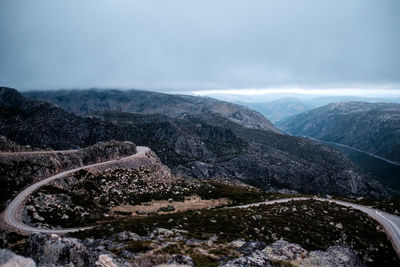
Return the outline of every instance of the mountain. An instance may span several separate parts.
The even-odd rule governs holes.
[[[267,130],[279,132],[277,128],[261,114],[246,107],[206,97],[199,97],[183,95],[173,95],[154,92],[135,90],[128,90],[124,91],[118,90],[100,90],[92,89],[90,90],[78,90],[38,91],[26,92],[25,96],[31,98],[48,100],[56,104],[65,110],[81,114],[89,112],[114,110],[123,112],[149,114],[161,114],[176,118],[180,118],[189,114],[211,114],[216,113],[232,121],[249,128]]]
[[[238,104],[244,105],[259,112],[267,118],[271,120],[272,122],[276,122],[290,116],[301,113],[308,110],[315,108],[315,106],[307,103],[306,101],[297,98],[291,97],[281,98],[270,102],[256,103],[242,102],[238,102]]]
[[[263,189],[286,188],[306,193],[342,195],[373,196],[377,197],[387,195],[379,183],[372,179],[339,153],[328,147],[309,140],[282,134],[275,131],[251,129],[235,122],[219,114],[209,113],[187,115],[182,118],[174,118],[158,114],[135,114],[117,111],[98,111],[91,115],[83,116],[66,111],[49,102],[24,98],[18,91],[7,88],[0,88],[0,103],[3,103],[0,113],[0,133],[18,144],[41,148],[65,149],[89,146],[100,141],[115,140],[131,141],[138,145],[149,146],[173,172],[188,177],[203,178],[222,177],[238,179]]]
[[[244,101],[244,99],[233,99],[233,102],[241,105],[246,106],[259,112],[274,123],[304,112],[313,109],[329,104],[346,101],[353,101],[373,103],[383,102],[392,103],[400,103],[400,98],[373,98],[367,97],[345,96],[337,96],[311,97],[306,97],[302,94],[297,97],[281,97],[272,101],[260,102],[264,98],[257,99],[253,99],[250,101]]]
[[[400,98],[398,97],[387,97],[383,98],[375,97],[370,97],[348,96],[318,96],[320,97],[314,97],[309,99],[305,99],[303,100],[306,104],[312,105],[316,108],[319,107],[333,103],[342,102],[349,102],[354,101],[358,102],[375,103],[400,103]]]
[[[279,122],[277,124],[282,130],[295,135],[300,135],[307,136],[325,141],[343,144],[395,161],[400,161],[400,104],[390,103],[341,102],[331,104],[300,114]]]

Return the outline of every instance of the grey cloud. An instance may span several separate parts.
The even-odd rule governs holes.
[[[122,0],[117,1],[105,0],[80,1],[76,0],[1,0],[0,8],[0,84],[24,89],[41,88],[54,88],[117,87],[165,90],[186,90],[262,87],[293,84],[304,86],[325,86],[331,84],[391,84],[400,82],[400,54],[398,50],[400,38],[400,2],[396,0],[379,1],[369,0],[308,0],[300,1],[278,0],[271,1],[257,0],[242,1],[236,0],[203,0],[199,1],[175,0],[148,0],[144,1]]]

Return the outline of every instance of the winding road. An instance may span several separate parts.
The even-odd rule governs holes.
[[[10,227],[18,232],[29,233],[35,232],[46,233],[51,233],[64,234],[70,232],[74,232],[89,229],[93,227],[82,227],[63,229],[47,229],[39,228],[27,225],[23,223],[22,219],[22,215],[23,205],[28,196],[41,187],[49,183],[54,180],[59,179],[77,171],[111,164],[131,160],[131,159],[145,157],[147,152],[151,150],[147,147],[139,146],[137,148],[137,153],[127,157],[122,158],[84,166],[62,172],[44,179],[38,182],[31,185],[18,194],[10,203],[5,210],[2,217],[3,221]],[[24,154],[32,152],[10,152],[14,155]],[[44,151],[41,153],[58,153],[64,151]]]
[[[137,158],[145,157],[146,153],[150,151],[149,147],[137,146],[137,153],[127,157],[89,165],[65,171],[49,177],[29,186],[17,195],[10,203],[4,212],[2,218],[5,224],[17,232],[28,233],[34,232],[64,234],[70,232],[74,232],[89,229],[93,227],[83,227],[60,229],[47,229],[39,228],[24,224],[22,220],[22,212],[24,203],[28,196],[41,187],[54,180],[58,179],[75,172],[84,169],[88,169],[114,163],[121,162]],[[226,207],[226,209],[241,208],[245,208],[262,205],[270,205],[278,203],[282,203],[291,201],[310,200],[330,202],[362,211],[380,223],[384,228],[387,234],[391,240],[396,251],[400,256],[400,217],[365,206],[333,199],[326,199],[314,197],[296,197],[292,198],[280,199],[243,205],[230,207]],[[44,153],[57,153],[60,151],[44,151]],[[27,153],[25,152],[11,152],[15,155],[19,153]]]
[[[353,208],[361,211],[365,213],[380,223],[384,228],[386,233],[392,242],[394,248],[400,257],[400,217],[392,214],[375,209],[370,207],[348,202],[332,199],[327,199],[315,197],[297,197],[295,198],[280,199],[262,202],[250,204],[231,207],[228,207],[229,209],[234,208],[245,208],[262,205],[270,205],[278,203],[282,203],[291,201],[310,200],[329,202],[344,206]]]

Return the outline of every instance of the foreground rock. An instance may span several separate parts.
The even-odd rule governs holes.
[[[32,257],[39,266],[64,266],[68,265],[77,266],[98,266],[111,267],[130,266],[130,263],[119,258],[109,251],[105,250],[105,247],[100,245],[96,247],[97,243],[87,242],[85,245],[81,240],[74,238],[61,237],[54,234],[50,235],[38,234],[32,234],[29,239],[28,255]]]
[[[2,249],[0,249],[0,266],[5,267],[35,267],[36,265],[34,261],[30,258],[23,257],[16,254],[8,250]]]
[[[339,246],[334,246],[330,247],[325,251],[313,251],[309,252],[298,245],[287,242],[283,240],[279,240],[261,250],[257,249],[257,247],[253,245],[254,252],[250,255],[237,258],[226,263],[221,264],[220,267],[254,266],[252,267],[263,266],[275,266],[279,263],[281,265],[288,264],[295,266],[337,266],[350,267],[348,266],[359,267],[364,266],[364,264],[353,251],[345,247]],[[247,249],[249,244],[245,244]]]
[[[195,266],[195,264],[193,260],[188,256],[177,254],[178,255],[173,255],[169,261],[168,260],[167,264],[172,265],[182,265],[191,266]]]
[[[17,256],[15,262],[30,263],[34,265],[15,265],[19,266],[35,266],[33,260],[40,266],[88,266],[121,267],[138,266],[142,267],[159,266],[204,266],[201,264],[217,264],[221,267],[254,266],[252,267],[271,266],[346,266],[360,267],[365,265],[353,251],[346,247],[337,245],[329,247],[326,251],[307,251],[299,245],[280,240],[268,245],[258,241],[248,241],[238,248],[226,243],[217,243],[217,237],[213,238],[215,242],[208,240],[187,239],[185,235],[189,232],[179,229],[156,228],[148,235],[141,236],[135,233],[127,231],[116,233],[107,238],[94,239],[90,238],[81,239],[69,237],[61,237],[57,235],[33,234],[29,237],[26,256],[33,258],[27,259],[6,251],[0,251],[0,263]],[[192,247],[192,252],[177,247],[178,242]],[[225,251],[218,256],[213,255],[213,251]]]

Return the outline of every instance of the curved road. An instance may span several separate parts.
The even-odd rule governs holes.
[[[400,257],[400,217],[392,214],[375,209],[370,207],[348,202],[332,199],[326,199],[314,197],[298,197],[296,198],[291,198],[274,200],[244,205],[229,207],[227,208],[246,208],[254,206],[264,205],[268,205],[292,201],[307,200],[313,200],[320,201],[329,202],[344,206],[353,208],[361,211],[365,213],[380,223],[384,228],[393,245],[394,248]]]
[[[146,153],[151,150],[147,147],[139,146],[137,148],[137,153],[127,157],[94,164],[84,166],[59,173],[44,179],[28,187],[17,195],[8,206],[4,212],[2,220],[10,227],[18,231],[23,232],[28,232],[55,233],[62,234],[70,232],[74,232],[91,228],[93,227],[83,227],[63,229],[44,229],[31,226],[24,224],[21,218],[23,206],[25,199],[30,195],[36,190],[54,180],[58,179],[75,172],[84,169],[92,168],[123,161],[126,161],[135,158],[140,158],[146,156]],[[56,153],[60,151],[46,151],[43,153]],[[13,152],[14,155],[20,153],[25,153],[23,152]]]
[[[74,172],[84,169],[101,166],[118,162],[130,160],[130,159],[144,157],[150,149],[147,147],[138,146],[136,154],[124,158],[88,165],[62,172],[42,180],[28,187],[17,195],[13,201],[8,206],[4,212],[2,220],[9,226],[17,231],[32,233],[30,232],[52,233],[63,234],[93,228],[91,227],[82,227],[62,229],[43,229],[27,225],[22,222],[21,215],[25,199],[36,190],[46,184],[52,181],[63,177]],[[246,208],[254,206],[276,204],[290,201],[309,200],[323,201],[335,203],[344,206],[353,208],[362,211],[380,223],[384,228],[387,234],[391,240],[396,251],[400,256],[400,217],[365,206],[353,203],[330,199],[325,199],[313,197],[300,197],[296,198],[291,198],[274,200],[237,206],[231,207],[227,207],[227,209],[238,208]],[[57,151],[51,151],[50,153],[57,153]]]

